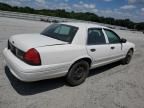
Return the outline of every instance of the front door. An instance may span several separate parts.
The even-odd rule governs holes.
[[[110,52],[109,51],[111,60],[116,60],[122,58],[124,54],[123,55],[122,47],[122,43],[120,42],[120,38],[116,33],[111,30],[107,29],[104,29],[105,33],[107,36],[109,42]]]

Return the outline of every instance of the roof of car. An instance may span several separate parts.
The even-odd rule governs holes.
[[[99,28],[106,28],[110,29],[107,27],[96,24],[89,23],[83,22],[65,22],[60,24],[72,25],[70,26],[81,27],[85,27],[90,28],[94,27]]]

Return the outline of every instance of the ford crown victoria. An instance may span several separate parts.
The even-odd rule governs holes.
[[[38,34],[23,34],[11,36],[8,40],[8,47],[4,49],[3,53],[6,63],[10,70],[13,75],[20,80],[28,82],[41,80],[65,76],[67,81],[70,85],[75,86],[80,84],[84,82],[88,74],[90,69],[105,65],[116,61],[120,61],[124,64],[128,64],[132,57],[133,53],[135,49],[135,45],[129,42],[125,39],[120,38],[114,31],[106,27],[100,26],[95,24],[81,23],[74,23],[71,22],[67,23],[63,23],[53,24],[48,27],[42,32]]]

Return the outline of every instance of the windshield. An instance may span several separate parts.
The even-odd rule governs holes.
[[[61,24],[53,24],[51,25],[44,30],[41,34],[52,38],[67,42],[71,43],[78,29],[77,27],[67,25]]]

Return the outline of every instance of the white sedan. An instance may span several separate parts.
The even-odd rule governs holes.
[[[68,22],[70,23],[65,23],[53,24],[46,28],[42,33],[38,34],[24,34],[11,36],[8,41],[8,47],[4,49],[3,53],[6,63],[10,70],[13,75],[22,81],[28,82],[59,77],[66,76],[66,80],[70,85],[75,86],[80,84],[85,81],[90,69],[105,65],[117,61],[122,61],[123,64],[128,64],[130,61],[135,50],[135,45],[129,42],[125,39],[121,39],[116,33],[109,28],[93,24],[83,23],[72,23]]]

